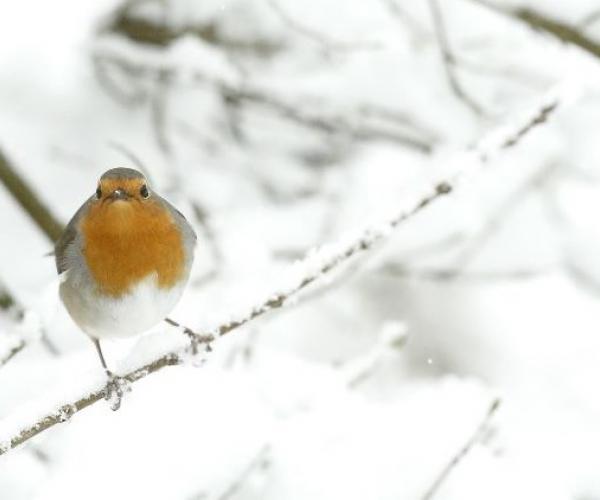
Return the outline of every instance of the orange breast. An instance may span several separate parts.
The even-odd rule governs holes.
[[[101,292],[116,297],[128,292],[134,285],[152,273],[157,273],[158,287],[169,288],[175,285],[182,276],[185,268],[185,257],[181,233],[169,213],[154,201],[141,202],[133,200],[103,203],[99,203],[91,207],[88,215],[82,222],[80,228],[84,237],[83,254],[90,271]]]

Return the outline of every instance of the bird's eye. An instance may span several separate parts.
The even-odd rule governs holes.
[[[95,193],[96,196],[99,200],[102,196],[102,191],[100,186],[98,186]]]
[[[149,191],[145,183],[141,188],[140,191],[140,195],[145,199],[147,199],[150,195]]]

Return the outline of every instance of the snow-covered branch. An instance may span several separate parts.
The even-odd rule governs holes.
[[[478,146],[456,159],[456,170],[452,176],[441,179],[417,193],[410,199],[406,199],[403,207],[387,219],[356,233],[312,252],[302,261],[292,266],[282,285],[275,291],[246,310],[238,313],[206,332],[197,333],[171,320],[171,324],[179,325],[191,340],[191,346],[179,343],[177,348],[167,348],[153,360],[121,374],[122,378],[131,384],[166,367],[181,364],[202,347],[209,352],[214,341],[273,310],[289,304],[304,290],[311,285],[327,279],[326,275],[340,268],[354,257],[366,253],[388,237],[394,229],[420,212],[434,202],[452,192],[459,182],[485,165],[488,158],[506,148],[513,147],[537,125],[545,121],[569,95],[561,86],[557,91],[553,91],[534,106],[533,110],[510,125],[498,130],[482,141]],[[15,413],[0,423],[0,455],[59,423],[66,421],[75,414],[107,396],[104,381],[98,378],[90,381],[89,386],[77,396],[57,404],[53,401],[48,409],[38,404],[36,408]]]

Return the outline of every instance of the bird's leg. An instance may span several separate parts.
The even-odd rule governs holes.
[[[95,338],[91,338],[95,346],[100,359],[100,361],[106,373],[109,378],[113,376],[112,372],[108,369],[105,360],[100,344],[99,340]]]
[[[93,338],[92,340],[98,353],[100,360],[108,379],[105,392],[105,400],[109,401],[112,409],[114,412],[120,408],[122,399],[125,393],[131,391],[129,383],[125,378],[117,376],[111,372],[108,368],[101,348],[99,339]]]

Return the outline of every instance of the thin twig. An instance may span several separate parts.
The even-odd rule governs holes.
[[[382,0],[383,3],[391,15],[392,15],[402,23],[402,25],[406,27],[412,31],[416,39],[424,39],[428,38],[428,30],[420,22],[420,21],[413,16],[406,10],[400,6],[397,0]]]
[[[0,360],[0,368],[6,364],[17,354],[24,349],[26,345],[25,341],[21,339],[20,341],[11,348],[9,350]]]
[[[433,22],[435,34],[441,53],[443,64],[447,79],[452,90],[456,97],[468,107],[477,115],[482,115],[483,111],[480,105],[471,98],[463,88],[458,79],[455,73],[456,60],[451,49],[444,21],[440,7],[437,0],[428,0],[430,10]]]
[[[153,95],[150,108],[151,116],[151,121],[155,139],[158,146],[162,153],[169,156],[172,150],[167,130],[168,112],[168,96],[171,84],[171,74],[167,71],[163,71],[158,73],[157,77],[156,88]]]
[[[418,123],[418,119],[406,112],[394,109],[389,105],[379,105],[371,103],[366,103],[357,107],[357,115],[363,119],[375,119],[404,128],[427,139],[431,144],[439,142],[439,134],[423,124]]]
[[[192,209],[195,219],[203,230],[212,258],[212,267],[208,273],[194,281],[194,285],[198,286],[213,280],[218,276],[222,269],[224,261],[223,253],[222,252],[217,241],[217,236],[210,220],[210,217],[207,210],[197,201],[192,201],[191,204]]]
[[[150,178],[150,173],[141,158],[125,145],[119,142],[114,141],[110,141],[109,146],[124,155],[131,164],[135,165],[145,176],[149,180],[150,184],[153,184]]]
[[[416,267],[412,268],[398,264],[389,263],[382,266],[378,271],[394,277],[427,281],[446,282],[482,282],[505,281],[513,281],[524,280],[534,278],[550,272],[557,267],[537,269],[522,269],[499,271],[490,270],[474,271],[467,271],[458,267],[436,268],[422,268]]]
[[[446,480],[453,470],[460,462],[481,439],[489,428],[489,424],[492,418],[498,409],[501,403],[500,399],[495,399],[491,404],[484,418],[479,425],[474,433],[457,453],[451,459],[439,474],[426,492],[422,497],[422,500],[431,500]]]
[[[226,490],[220,495],[219,495],[217,500],[229,500],[235,496],[241,489],[247,481],[251,474],[252,474],[257,470],[264,470],[269,464],[268,456],[270,452],[270,446],[266,443],[245,468],[236,480],[230,484]]]
[[[422,211],[432,203],[448,195],[461,178],[473,172],[473,168],[466,168],[462,166],[450,180],[443,180],[426,189],[412,200],[407,200],[407,206],[382,223],[368,228],[357,235],[335,245],[326,247],[308,257],[303,266],[294,268],[294,279],[286,286],[237,316],[204,333],[197,333],[175,321],[169,320],[171,324],[181,327],[191,338],[192,352],[202,345],[208,351],[215,340],[241,327],[273,310],[292,302],[306,288],[319,281],[323,276],[340,268],[355,256],[366,253],[389,236],[392,230]],[[0,435],[0,454],[4,453],[59,423],[66,421],[75,414],[105,397],[106,388],[99,380],[94,387],[83,395],[46,413],[37,411],[31,421],[21,422],[19,416],[13,416],[11,420],[19,423],[16,432],[12,427]],[[476,150],[477,154],[469,153],[465,161],[473,166],[472,159],[479,159],[477,166],[483,167],[487,158],[494,153],[515,145],[524,136],[524,132],[543,122],[558,106],[560,94],[552,93],[552,101],[549,105],[547,96],[534,110],[508,130],[504,130],[501,136],[494,135],[486,140]],[[168,366],[180,364],[189,357],[190,346],[168,351],[145,365],[131,370],[120,376],[131,384]]]

